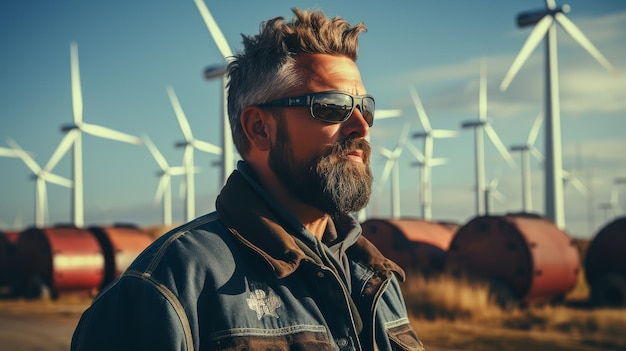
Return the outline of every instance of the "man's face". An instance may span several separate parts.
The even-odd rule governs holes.
[[[293,147],[286,129],[284,117],[278,120],[278,129],[276,141],[269,155],[269,165],[279,179],[298,200],[311,205],[323,212],[331,214],[346,213],[359,211],[367,205],[371,192],[373,179],[369,162],[371,152],[369,144],[364,138],[356,139],[346,138],[338,141],[332,145],[320,149],[319,153],[307,159],[297,159],[293,152]],[[348,156],[356,150],[362,150],[362,162],[355,162]]]
[[[308,107],[277,108],[279,114],[275,136],[268,158],[269,166],[279,179],[296,199],[328,214],[346,213],[360,210],[366,206],[371,192],[373,178],[369,164],[370,150],[369,144],[365,139],[370,129],[359,109],[355,109],[350,117],[344,123],[330,123],[313,118]],[[301,78],[301,84],[293,89],[289,96],[298,96],[311,93],[335,90],[349,93],[353,95],[362,95],[367,93],[362,82],[359,70],[352,60],[343,56],[319,54],[301,54],[296,57],[296,68]]]

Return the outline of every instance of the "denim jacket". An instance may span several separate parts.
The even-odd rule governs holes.
[[[328,244],[319,241],[260,188],[247,164],[241,161],[216,200],[216,212],[202,216],[163,235],[141,253],[123,274],[102,290],[82,316],[72,338],[71,350],[369,350],[423,350],[422,344],[409,323],[398,280],[404,278],[404,273],[396,264],[382,256],[376,248],[360,234],[360,225],[349,214],[328,222]]]

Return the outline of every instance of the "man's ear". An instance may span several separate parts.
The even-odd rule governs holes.
[[[269,150],[272,144],[272,138],[275,127],[275,119],[266,111],[259,107],[253,106],[246,106],[242,112],[240,120],[243,130],[253,147],[264,151]]]

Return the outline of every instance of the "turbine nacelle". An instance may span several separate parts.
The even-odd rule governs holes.
[[[224,76],[227,72],[228,70],[228,66],[226,65],[214,65],[206,68],[205,67],[204,74],[204,78],[208,80],[211,79]]]
[[[530,149],[531,148],[527,145],[515,145],[508,148],[512,151],[529,151]]]
[[[521,28],[537,24],[541,19],[547,15],[554,17],[557,13],[568,13],[570,10],[570,6],[566,4],[553,9],[545,9],[526,12],[523,12],[518,15],[516,19],[517,25]]]
[[[79,129],[79,126],[75,124],[67,124],[62,126],[61,129],[62,132],[68,132],[75,129]]]
[[[431,133],[429,132],[418,132],[413,134],[413,138],[425,138],[431,135]]]
[[[487,124],[487,121],[483,121],[480,120],[476,121],[467,121],[462,123],[461,126],[463,128],[473,128],[483,126]]]
[[[179,141],[174,144],[175,148],[183,148],[189,145],[191,143],[187,141]]]

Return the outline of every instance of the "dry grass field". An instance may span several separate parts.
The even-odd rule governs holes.
[[[504,311],[490,298],[487,286],[476,283],[466,282],[444,276],[426,279],[420,276],[409,276],[403,287],[407,302],[407,306],[414,326],[427,349],[431,351],[446,350],[516,351],[526,350],[541,351],[626,350],[626,308],[600,309],[592,308],[589,303],[589,290],[584,277],[584,271],[581,270],[577,284],[561,303],[519,307]],[[577,243],[582,261],[588,242],[582,241]]]

